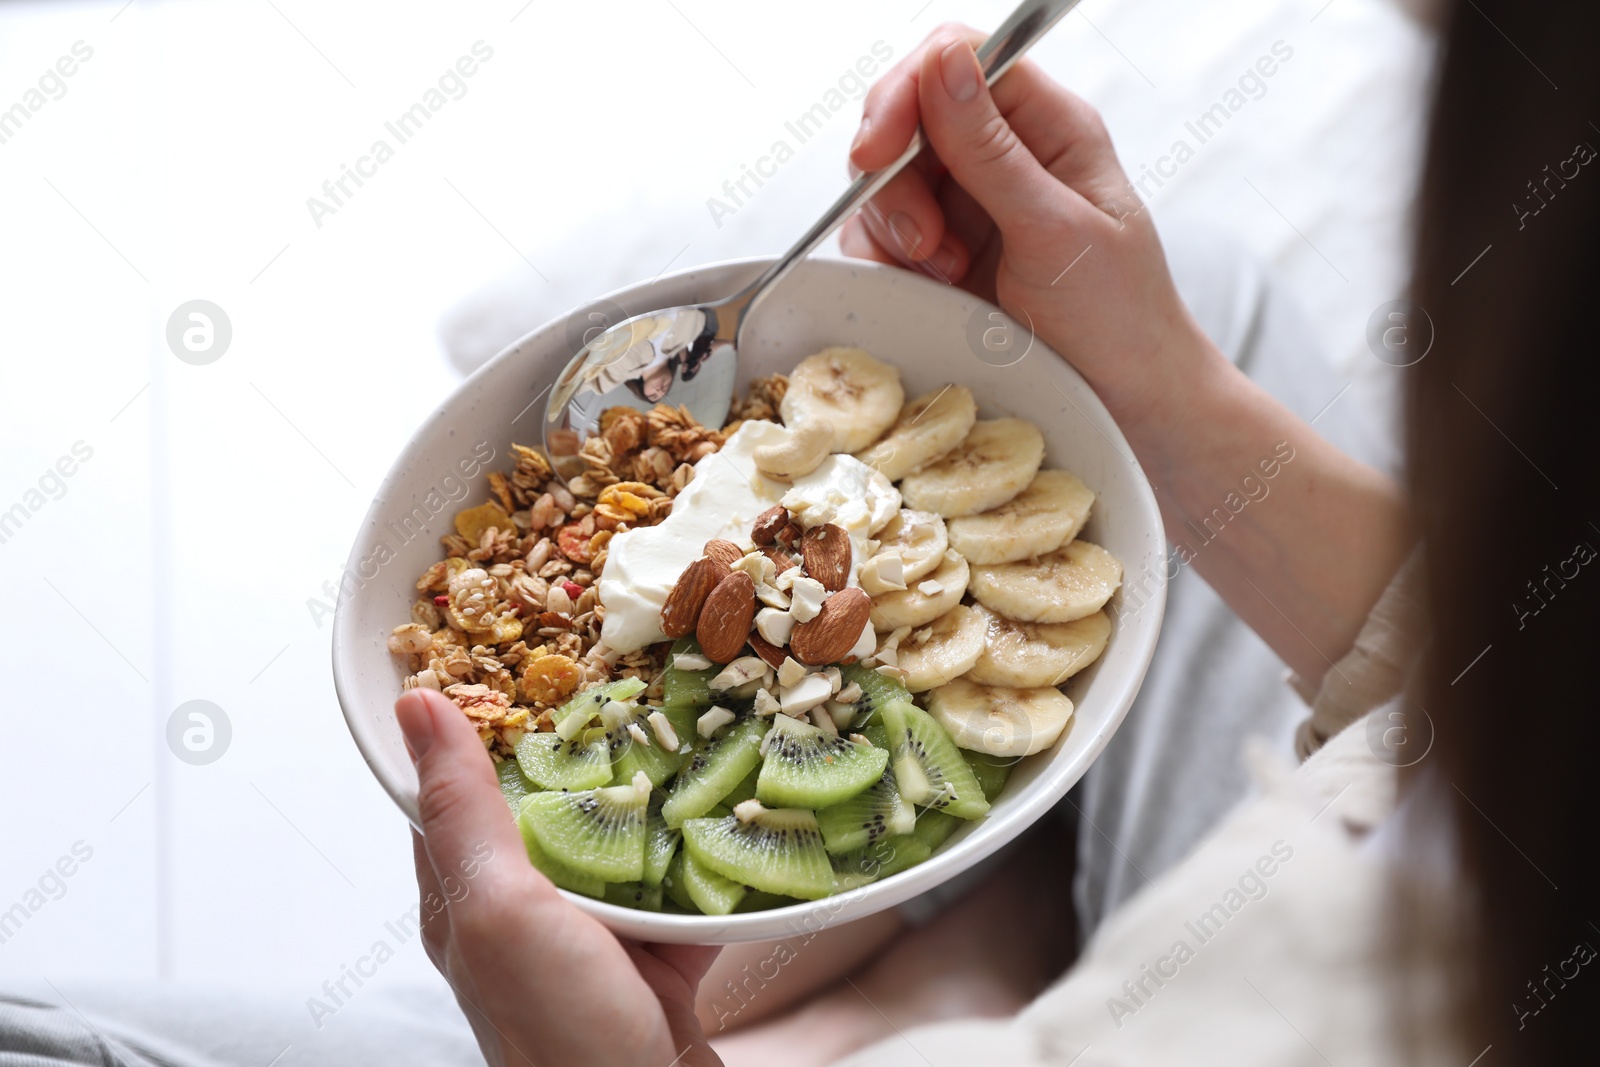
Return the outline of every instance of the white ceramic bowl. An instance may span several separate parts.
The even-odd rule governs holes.
[[[1077,708],[1069,728],[1053,748],[1022,761],[985,819],[965,825],[925,863],[837,897],[767,911],[716,917],[651,913],[613,906],[574,894],[568,897],[622,935],[653,942],[722,943],[780,938],[885,910],[940,884],[998,850],[1053,807],[1082,776],[1118,727],[1139,689],[1153,652],[1165,604],[1165,539],[1154,496],[1119,429],[1084,380],[1064,361],[984,301],[915,274],[859,261],[812,258],[802,263],[752,318],[740,359],[740,388],[752,377],[789,369],[801,358],[828,345],[858,345],[901,369],[909,397],[954,380],[972,389],[983,417],[1014,415],[1035,421],[1045,433],[1047,467],[1069,468],[1098,494],[1085,537],[1106,547],[1125,564],[1124,588],[1113,602],[1114,630],[1102,659],[1065,686]],[[417,781],[392,710],[406,671],[385,647],[390,628],[409,619],[415,580],[440,554],[438,536],[451,531],[454,511],[484,496],[484,472],[509,466],[510,443],[538,444],[544,392],[572,354],[584,320],[576,311],[527,335],[476,372],[420,427],[381,485],[350,554],[334,627],[333,666],[337,691],[350,731],[374,774],[413,823],[417,822]],[[745,260],[688,270],[613,293],[607,299],[631,314],[712,299],[737,290],[767,263]],[[1004,338],[995,329],[1018,331],[1023,357],[974,354]]]

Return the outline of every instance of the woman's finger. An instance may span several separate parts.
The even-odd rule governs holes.
[[[930,49],[936,51],[954,41],[965,40],[975,46],[985,38],[984,33],[967,26],[951,23],[937,28],[907,56],[889,70],[870,89],[863,103],[863,119],[850,151],[850,162],[861,171],[877,170],[890,164],[906,149],[919,123],[918,83],[923,69],[923,57]]]
[[[535,904],[541,899],[560,899],[547,879],[527,877],[533,870],[524,860],[524,847],[499,788],[491,761],[474,728],[450,699],[435,691],[423,688],[409,690],[396,702],[396,714],[415,763],[419,781],[419,809],[425,850],[442,892],[456,915],[471,914],[496,897],[495,887],[514,884],[516,894],[530,893]]]
[[[866,224],[861,215],[857,214],[849,218],[842,227],[839,238],[841,250],[846,256],[895,266],[900,265],[899,260],[892,254],[882,248],[868,230]]]
[[[411,834],[412,840],[421,914],[421,932],[425,951],[438,970],[445,974],[449,931],[448,917],[445,907],[429,908],[430,900],[445,900],[437,875],[428,856],[423,838],[413,830]]]
[[[1096,206],[1135,199],[1102,117],[1092,105],[1053,80],[1036,64],[1026,59],[1020,61],[991,89],[994,104],[1006,122],[1045,170]]]
[[[944,238],[944,218],[937,200],[925,176],[914,168],[909,168],[899,174],[863,207],[861,215],[875,239],[905,265],[910,266],[933,255]]]
[[[984,82],[983,75],[971,46],[962,40],[925,54],[919,96],[924,129],[935,150],[950,169],[951,177],[977,201],[1003,231],[1014,232],[1062,221],[1061,214],[1072,198],[1036,158],[1004,118]]]

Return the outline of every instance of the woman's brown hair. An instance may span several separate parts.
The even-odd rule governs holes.
[[[1459,926],[1440,924],[1440,900],[1408,895],[1401,914],[1413,946],[1447,963],[1451,1023],[1472,1056],[1492,1044],[1480,1065],[1594,1063],[1600,1020],[1600,671],[1600,402],[1595,365],[1600,346],[1600,7],[1594,0],[1517,3],[1510,0],[1462,0],[1448,17],[1421,197],[1414,296],[1433,326],[1432,349],[1406,375],[1409,479],[1425,544],[1433,639],[1417,692],[1437,731],[1432,751],[1407,777],[1453,825],[1465,913]],[[1413,857],[1427,844],[1412,837]]]

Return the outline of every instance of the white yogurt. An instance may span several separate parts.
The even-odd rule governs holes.
[[[840,526],[849,534],[853,550],[849,584],[857,584],[857,575],[866,558],[865,543],[869,537],[889,523],[901,508],[901,494],[879,471],[846,454],[830,455],[813,473],[795,480],[780,502],[793,513],[806,528],[828,523]]]
[[[795,512],[805,527],[831,522],[847,530],[853,546],[852,584],[865,556],[864,541],[890,521],[901,505],[900,494],[883,475],[848,455],[832,455],[815,471],[791,484],[766,477],[756,470],[752,453],[758,446],[782,444],[787,433],[777,423],[748,420],[716,452],[696,463],[692,482],[676,497],[671,514],[661,524],[620,533],[609,542],[605,569],[599,583],[599,596],[606,612],[601,641],[624,654],[666,639],[660,628],[660,610],[682,571],[702,554],[707,541],[720,538],[749,547],[751,526],[761,513],[781,502]]]

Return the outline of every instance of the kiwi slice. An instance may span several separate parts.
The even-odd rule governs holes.
[[[693,855],[685,854],[680,872],[685,891],[698,910],[707,915],[726,915],[732,912],[748,892],[747,887],[720,874],[699,862]]]
[[[680,639],[673,646],[663,678],[663,700],[667,706],[709,708],[715,701],[709,689],[709,681],[721,670],[717,666],[697,671],[681,670],[671,665],[678,654],[702,654],[698,643],[691,639]]]
[[[668,828],[662,815],[660,803],[652,802],[649,807],[646,826],[646,841],[642,882],[648,886],[660,886],[673,858],[677,854],[681,836],[680,831]]]
[[[662,881],[662,886],[666,899],[688,912],[699,914],[701,910],[688,893],[683,871],[686,853],[681,849],[676,852],[668,866]]]
[[[735,913],[742,913],[767,910],[804,902],[797,898],[752,889],[748,891],[735,909]]]
[[[581,872],[608,882],[640,881],[643,875],[646,834],[646,806],[650,791],[630,785],[575,792],[547,792],[533,794],[523,800],[522,814],[542,850],[551,858]]]
[[[522,771],[518,762],[514,760],[503,760],[495,765],[501,791],[510,806],[513,813],[519,812],[521,799],[533,792],[538,791],[539,787],[528,779]]]
[[[592,897],[601,897],[605,890],[605,884],[600,878],[574,869],[550,857],[540,845],[532,830],[532,825],[527,815],[519,810],[517,821],[531,865],[546,875],[557,887]]]
[[[660,886],[648,886],[640,882],[606,883],[602,899],[608,903],[646,911],[658,911],[662,910],[663,892]]]
[[[891,772],[886,771],[876,783],[852,797],[817,811],[817,819],[827,850],[831,854],[841,854],[870,845],[884,837],[912,833],[916,823],[915,811],[900,795]]]
[[[945,842],[962,825],[962,820],[945,812],[933,809],[925,809],[916,815],[915,828],[910,832],[914,838],[926,846],[932,852]]]
[[[585,790],[605,785],[612,780],[610,753],[603,736],[577,738],[568,741],[553,733],[527,733],[516,744],[516,761],[524,775],[543,790]]]
[[[882,838],[874,843],[831,858],[838,891],[842,892],[877,881],[921,863],[931,855],[931,848],[911,834]]]
[[[729,794],[720,801],[720,805],[727,807],[730,812],[733,806],[745,800],[751,799],[756,797],[759,778],[761,771],[761,765],[759,764],[739,782]]]
[[[684,758],[682,746],[676,752],[667,752],[660,744],[648,722],[648,714],[657,709],[647,706],[623,705],[617,710],[609,704],[600,711],[613,772],[612,785],[631,784],[636,772],[643,771],[654,787],[660,787],[677,772]],[[633,733],[630,726],[637,726],[645,739],[642,743]]]
[[[1018,759],[1012,756],[998,756],[983,752],[962,749],[961,754],[973,772],[987,800],[992,803],[997,797],[1010,775]]]
[[[611,701],[626,702],[643,692],[649,685],[641,678],[623,678],[583,690],[552,712],[551,717],[556,732],[564,739],[575,738],[599,713],[601,708]]]
[[[756,795],[763,803],[778,807],[820,808],[841,802],[863,791],[881,778],[888,763],[888,751],[868,744],[861,744],[840,736],[826,734],[821,729],[784,714],[777,714],[774,719],[758,781]]]
[[[686,820],[702,816],[738,786],[741,780],[761,763],[761,738],[769,727],[767,720],[751,716],[734,722],[710,741],[699,746],[691,753],[680,771],[671,793],[663,806],[663,816],[667,825],[676,828]]]
[[[911,702],[913,696],[897,678],[879,672],[875,669],[853,664],[841,668],[843,680],[846,686],[853,682],[861,688],[864,697],[857,705],[858,711],[851,728],[860,731],[865,725],[882,723],[882,708],[888,704],[898,702]]]
[[[764,809],[746,821],[736,817],[689,819],[683,825],[685,853],[723,876],[758,890],[805,899],[818,899],[834,892],[834,878],[814,812],[801,809]]]
[[[891,702],[880,709],[893,746],[893,764],[896,781],[902,796],[911,803],[939,809],[962,818],[978,818],[988,811],[989,805],[974,774],[947,733],[928,713],[908,702]]]

